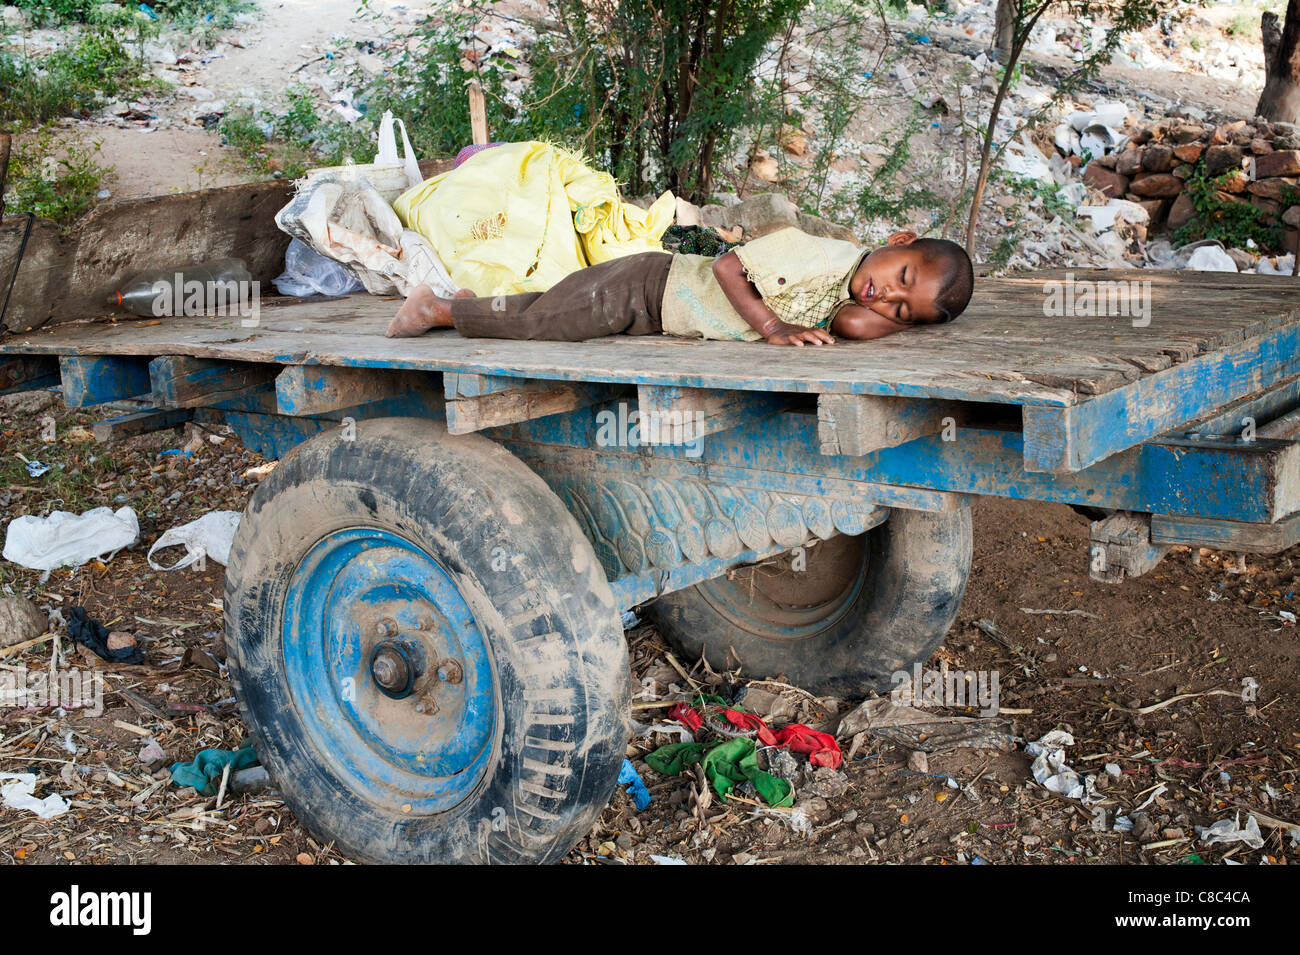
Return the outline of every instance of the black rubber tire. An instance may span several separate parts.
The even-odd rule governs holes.
[[[743,606],[746,613],[765,620],[784,619],[767,599],[754,597],[746,580],[717,579],[660,597],[645,610],[662,634],[693,662],[703,656],[715,670],[734,669],[739,661],[747,678],[780,678],[817,694],[856,698],[891,687],[890,674],[927,659],[938,648],[955,619],[970,574],[972,547],[970,508],[943,512],[894,510],[887,520],[856,539],[864,544],[857,557],[840,558],[858,561],[838,602],[828,601],[823,618],[814,609],[797,636],[777,634],[727,611],[724,605]],[[817,574],[811,555],[809,567],[800,574]]]
[[[628,658],[617,607],[599,563],[575,521],[543,481],[506,450],[479,435],[450,436],[441,424],[422,419],[381,419],[356,423],[355,440],[343,440],[337,428],[297,446],[260,485],[242,516],[226,574],[225,619],[230,674],[248,726],[259,741],[258,754],[295,815],[308,829],[358,861],[393,863],[555,862],[586,834],[613,793],[630,729]],[[471,794],[445,812],[413,817],[375,791],[356,792],[336,773],[299,720],[284,672],[282,625],[286,590],[301,557],[326,534],[352,527],[380,527],[415,544],[453,577],[489,647],[495,691],[497,737],[484,777]],[[513,559],[491,563],[502,547]]]

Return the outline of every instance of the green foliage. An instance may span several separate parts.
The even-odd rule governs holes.
[[[578,150],[638,193],[663,187],[697,201],[706,200],[713,187],[715,165],[738,150],[743,129],[756,127],[773,97],[754,77],[768,43],[783,36],[810,0],[733,0],[715,5],[697,0],[626,0],[590,3],[585,0],[554,0],[529,57],[527,84],[512,94],[515,68],[494,58],[483,64],[479,77],[487,101],[488,121],[494,140],[546,139]],[[420,49],[396,62],[389,93],[378,93],[369,103],[372,114],[389,107],[406,118],[420,153],[450,155],[468,143],[470,125],[465,89],[474,72],[462,53],[462,41],[490,0],[446,14],[445,19],[427,32]]]
[[[1224,28],[1224,32],[1230,36],[1246,36],[1259,31],[1259,19],[1243,14],[1237,14]]]
[[[93,206],[104,179],[112,170],[97,163],[99,142],[86,145],[73,141],[57,142],[51,130],[45,129],[16,143],[10,162],[4,208],[6,214],[34,213],[39,217],[55,221],[67,229]]]
[[[1263,211],[1249,202],[1223,198],[1219,194],[1232,174],[1231,170],[1216,178],[1207,176],[1203,159],[1197,161],[1192,173],[1185,181],[1184,189],[1195,210],[1195,217],[1174,232],[1174,242],[1179,245],[1203,239],[1216,239],[1229,248],[1243,248],[1250,240],[1266,251],[1280,251],[1283,243],[1283,231],[1278,223],[1265,223]]]
[[[236,110],[227,114],[219,128],[227,144],[237,149],[252,168],[263,174],[299,178],[311,167],[339,165],[349,161],[368,162],[374,157],[373,135],[368,124],[360,121],[354,124],[324,119],[317,114],[310,89],[301,83],[286,89],[281,110],[256,113],[246,110]]]
[[[148,84],[136,62],[112,33],[102,28],[91,28],[84,31],[74,43],[41,59],[20,56],[6,51],[0,52],[0,124],[41,125],[60,116],[86,116],[106,98],[135,91]]]
[[[900,177],[910,166],[912,137],[926,124],[926,115],[915,108],[891,141],[886,141],[889,151],[883,164],[872,173],[856,195],[857,211],[868,220],[884,220],[896,225],[907,218],[912,211],[917,209],[937,211],[947,203],[918,177],[911,177],[900,182]]]
[[[13,5],[27,12],[31,23],[38,27],[74,22],[86,22],[91,11],[96,5],[96,0],[12,0]]]
[[[38,27],[75,23],[111,22],[120,23],[135,18],[153,23],[147,15],[137,10],[137,2],[108,3],[103,0],[13,0],[13,5],[27,12],[32,24]],[[231,26],[237,13],[254,10],[257,5],[251,0],[157,0],[150,4],[160,20],[171,22],[182,27],[208,26],[222,28]]]

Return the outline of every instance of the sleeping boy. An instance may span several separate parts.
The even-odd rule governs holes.
[[[973,268],[964,250],[955,242],[896,231],[881,248],[865,251],[846,241],[817,237],[788,227],[749,242],[718,257],[652,251],[614,259],[573,272],[546,292],[490,297],[463,291],[450,299],[438,297],[427,285],[415,288],[388,327],[387,337],[411,337],[435,328],[454,327],[464,337],[575,341],[616,334],[645,335],[748,341],[795,346],[833,344],[836,336],[858,340],[879,338],[912,326],[949,322],[964,310],[973,291]]]

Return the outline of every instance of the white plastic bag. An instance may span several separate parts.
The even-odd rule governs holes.
[[[408,187],[418,186],[423,180],[413,148],[409,140],[403,120],[393,118],[392,111],[385,111],[382,117],[378,137],[378,150],[374,163],[378,165],[402,165],[405,170]],[[401,127],[403,154],[399,161],[394,128],[395,124]]]
[[[206,556],[223,565],[227,564],[234,536],[242,514],[236,511],[213,511],[187,524],[168,529],[153,545],[146,556],[151,567],[156,570],[181,570]],[[169,567],[155,562],[152,557],[157,550],[172,546],[185,546],[186,554]]]
[[[115,512],[107,507],[96,508],[80,515],[57,510],[45,518],[27,515],[12,519],[7,528],[3,557],[25,567],[46,571],[62,566],[76,567],[104,554],[110,554],[137,542],[139,535],[138,519],[133,509],[127,505]]]
[[[449,297],[457,290],[432,246],[416,232],[405,229],[389,203],[364,180],[349,180],[329,173],[302,183],[293,199],[276,216],[277,225],[288,234],[299,239],[315,251],[348,266],[370,293],[379,295],[400,294],[406,297],[415,285],[428,284],[436,294]]]
[[[0,797],[6,807],[18,810],[29,810],[42,819],[50,819],[68,812],[69,805],[59,794],[53,794],[37,800],[34,795],[37,778],[34,774],[0,772]]]
[[[364,286],[349,269],[337,261],[315,251],[299,239],[293,237],[285,255],[285,272],[272,281],[281,294],[302,297],[318,294],[330,296],[339,296],[362,290]]]

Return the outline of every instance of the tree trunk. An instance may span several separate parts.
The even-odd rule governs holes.
[[[1000,59],[1004,61],[1011,51],[1014,33],[1016,0],[998,0],[995,18],[995,49]]]
[[[1256,108],[1256,113],[1269,121],[1278,122],[1300,123],[1300,0],[1289,0],[1284,25],[1280,30],[1277,15],[1268,11],[1262,15],[1261,23],[1266,69],[1266,82]]]
[[[4,192],[6,184],[12,138],[8,132],[0,132],[0,219],[4,214]]]

